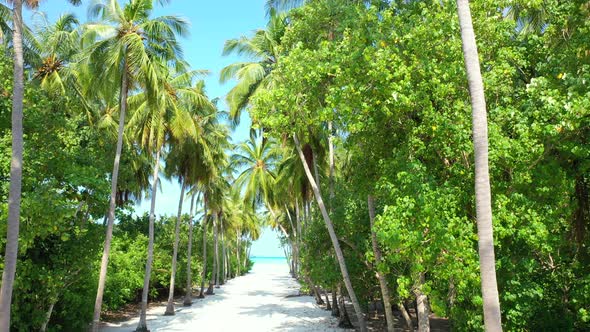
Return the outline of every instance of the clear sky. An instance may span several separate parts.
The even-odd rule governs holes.
[[[219,97],[222,101],[231,87],[231,82],[224,85],[219,84],[219,74],[222,68],[231,63],[245,60],[234,56],[223,57],[221,53],[226,40],[249,34],[256,29],[265,27],[266,22],[264,5],[266,0],[191,1],[187,0],[173,0],[164,7],[156,6],[153,16],[170,15],[182,16],[191,22],[191,33],[189,37],[182,41],[185,57],[193,69],[206,69],[212,73],[205,79],[207,92],[211,98]],[[162,180],[162,191],[157,194],[156,212],[160,215],[174,215],[177,210],[180,187],[177,181],[173,179],[172,181]],[[81,6],[75,8],[64,1],[42,1],[40,8],[46,15],[49,21],[53,21],[63,13],[70,12],[75,14],[81,22],[86,21],[86,12],[91,0],[83,0]],[[266,229],[263,233],[260,240],[254,243],[252,250],[252,255],[259,256],[284,256],[283,252],[273,231]],[[240,127],[232,134],[232,140],[237,143],[248,138],[250,121],[247,115],[243,115]],[[149,210],[149,201],[144,201],[136,207],[139,214]],[[24,12],[25,21],[32,22],[33,12]],[[188,212],[188,204],[185,204],[185,212]]]

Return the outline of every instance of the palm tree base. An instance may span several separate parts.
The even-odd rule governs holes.
[[[145,326],[140,326],[142,327],[137,327],[135,331],[136,332],[150,332],[150,330]]]
[[[192,306],[193,303],[192,300],[187,299],[187,300],[184,301],[183,304],[184,307],[188,307]]]
[[[201,292],[197,297],[197,298],[202,299],[206,298],[205,297],[205,295]]]
[[[165,316],[171,316],[175,315],[175,310],[174,305],[173,303],[169,303],[166,308],[164,315]]]

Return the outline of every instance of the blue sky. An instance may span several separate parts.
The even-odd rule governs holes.
[[[193,69],[206,69],[212,73],[205,79],[207,92],[211,98],[219,97],[222,101],[231,87],[231,82],[224,85],[219,84],[219,74],[222,68],[231,63],[245,60],[234,56],[225,57],[221,55],[224,43],[227,40],[249,34],[256,29],[264,27],[266,23],[264,4],[265,0],[194,1],[193,1],[185,0],[172,0],[170,4],[163,7],[157,6],[153,12],[153,16],[170,15],[182,16],[191,22],[191,35],[182,41],[185,57]],[[180,191],[179,185],[176,180],[164,180],[162,184],[162,191],[157,194],[157,214],[175,215]],[[64,1],[51,1],[43,1],[39,10],[45,13],[49,21],[53,21],[63,13],[73,12],[83,23],[86,19],[86,13],[89,0],[83,0],[82,6],[76,7],[69,5]],[[259,256],[283,256],[283,251],[279,247],[279,243],[274,232],[266,229],[259,241],[255,242],[252,249],[252,255]],[[250,119],[244,114],[240,126],[232,135],[232,141],[237,142],[247,139],[249,131]],[[139,214],[149,210],[149,201],[143,201],[137,208]],[[29,11],[24,13],[25,21],[32,22],[33,13]],[[184,204],[186,212],[189,204]]]

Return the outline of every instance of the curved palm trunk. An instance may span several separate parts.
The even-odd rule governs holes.
[[[185,190],[185,186],[184,179],[182,179],[181,187],[181,191],[179,201],[177,216],[175,227],[175,235],[173,248],[173,252],[171,272],[170,280],[168,301],[165,313],[163,314],[166,316],[175,315],[174,300],[175,278],[177,263],[178,247],[179,243],[180,229],[180,225],[182,214],[182,209],[184,198]]]
[[[123,67],[121,87],[120,108],[120,114],[118,128],[116,151],[111,182],[112,182],[106,234],[102,258],[96,299],[95,304],[91,332],[97,332],[101,314],[102,302],[106,280],[109,256],[112,239],[113,226],[115,217],[116,198],[118,177],[123,140],[126,110],[127,106],[128,84],[128,78],[126,68],[126,62]]]
[[[186,292],[183,304],[185,306],[192,306],[192,275],[191,271],[192,249],[193,227],[194,208],[195,198],[196,194],[192,194],[190,209],[189,226],[188,246],[187,251],[187,265],[186,288]]]
[[[23,144],[23,108],[24,86],[24,68],[22,37],[23,24],[22,19],[22,0],[13,0],[13,37],[14,61],[12,111],[12,154],[10,168],[10,181],[8,203],[7,238],[5,250],[4,269],[2,275],[2,282],[0,290],[0,331],[9,331],[10,326],[11,304],[17,262],[20,219],[20,213],[22,182]]]
[[[480,67],[476,42],[468,0],[457,0],[458,14],[460,24],[463,47],[463,51],[471,99],[474,149],[475,157],[475,180],[476,214],[478,233],[478,244],[479,250],[485,330],[489,332],[502,331],[500,305],[496,279],[491,202],[491,192],[489,180],[488,149],[488,135],[486,106],[483,82]]]
[[[362,332],[366,332],[367,330],[366,324],[362,310],[353,288],[341,248],[330,217],[327,211],[321,195],[320,191],[308,166],[299,141],[296,135],[293,135],[296,147],[303,165],[306,175],[311,186],[315,196],[330,236],[337,258],[344,282],[354,307],[358,319],[360,330]]]
[[[204,193],[204,214],[202,224],[202,230],[203,234],[202,243],[202,253],[203,265],[201,277],[201,285],[200,289],[199,298],[204,298],[205,296],[204,291],[205,283],[207,268],[207,248],[206,244],[207,232],[207,195],[208,194]]]
[[[387,325],[387,332],[394,332],[394,318],[391,303],[389,290],[386,278],[379,270],[382,260],[382,254],[377,241],[376,234],[374,229],[375,209],[374,198],[372,195],[368,195],[368,207],[370,220],[371,232],[371,238],[372,246],[375,258],[375,269],[376,273],[381,289]]]
[[[146,320],[148,302],[149,288],[153,258],[154,236],[155,208],[159,177],[160,149],[156,153],[156,158],[154,164],[152,189],[152,193],[149,218],[148,243],[148,248],[143,287],[142,294],[142,298],[140,315],[140,319],[136,331],[140,332],[147,331],[147,318]]]

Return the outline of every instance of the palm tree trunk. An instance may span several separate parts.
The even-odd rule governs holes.
[[[494,332],[502,331],[500,306],[495,267],[491,201],[491,192],[489,180],[488,149],[488,135],[486,106],[483,82],[480,67],[478,53],[468,0],[457,0],[458,14],[463,45],[463,51],[469,86],[472,110],[473,137],[475,160],[475,181],[476,213],[478,233],[478,245],[479,249],[485,331]]]
[[[111,191],[107,227],[99,277],[99,280],[91,330],[93,332],[97,332],[101,314],[102,302],[107,274],[108,262],[110,251],[115,214],[117,187],[119,168],[123,142],[123,137],[127,104],[128,86],[128,79],[126,62],[124,62],[123,67],[121,86],[120,107],[120,112],[118,130],[117,143],[111,182]]]
[[[316,184],[319,187],[317,188],[321,188],[320,180],[319,169],[317,160],[317,156],[315,152],[316,151],[312,149],[312,162]]]
[[[337,287],[338,299],[339,312],[340,314],[338,321],[338,327],[346,329],[349,329],[353,327],[353,326],[348,315],[343,294],[342,295],[341,283],[339,283]]]
[[[240,232],[239,229],[236,235],[236,249],[237,267],[237,275],[235,276],[239,276],[241,275],[240,270],[241,265],[240,260]]]
[[[394,318],[391,303],[389,290],[386,278],[380,271],[379,267],[382,262],[382,254],[377,241],[376,234],[374,229],[375,209],[374,198],[372,195],[368,195],[368,207],[370,220],[371,232],[371,239],[375,260],[375,269],[376,273],[381,289],[384,307],[385,314],[387,323],[387,332],[394,332]]]
[[[326,300],[325,301],[326,306],[326,310],[331,311],[332,309],[330,301],[329,296],[326,290],[323,290],[324,295]]]
[[[46,313],[45,318],[41,326],[39,331],[41,332],[45,332],[47,331],[47,327],[49,323],[56,303],[57,303],[58,299],[56,296],[55,299],[51,300],[50,305]]]
[[[221,252],[222,267],[221,280],[221,285],[225,284],[226,280],[227,269],[226,264],[225,246],[224,237],[224,233],[223,222],[221,222],[220,225],[220,232]]]
[[[214,277],[215,284],[215,288],[219,288],[220,286],[220,271],[219,248],[219,229],[221,221],[221,216],[220,218],[219,212],[216,221],[215,219],[214,226],[214,255],[215,253],[214,261],[215,279]]]
[[[342,275],[346,287],[354,307],[358,319],[360,330],[362,332],[366,332],[367,330],[365,319],[359,302],[354,291],[343,254],[329,214],[328,214],[319,189],[316,184],[312,174],[307,164],[298,139],[294,133],[294,141],[305,171],[306,175],[314,193],[317,202],[324,219],[327,228],[335,251]]]
[[[164,315],[167,316],[175,315],[174,298],[175,278],[177,263],[178,249],[180,233],[180,226],[182,214],[182,208],[184,199],[185,191],[185,183],[183,178],[181,184],[181,191],[179,201],[177,216],[175,227],[175,235],[173,248],[173,252],[170,281],[168,301],[166,309]]]
[[[330,193],[329,200],[330,198],[329,205],[329,212],[331,213],[333,209],[333,203],[335,196],[334,180],[335,168],[335,159],[334,144],[333,125],[332,121],[328,121],[328,126],[329,136],[328,140],[329,152],[329,195]]]
[[[298,201],[297,197],[295,206],[296,210],[296,218],[297,240],[297,259],[295,263],[295,278],[297,278],[299,274],[300,268],[300,259],[301,251],[300,253],[301,243],[302,233],[301,218],[300,209]]]
[[[156,153],[156,157],[154,164],[152,190],[151,205],[150,207],[148,239],[148,248],[144,279],[140,316],[140,319],[136,331],[139,332],[148,331],[147,326],[147,319],[146,319],[151,271],[153,258],[154,236],[155,209],[159,175],[160,152],[159,148]]]
[[[188,245],[187,252],[187,259],[186,292],[183,304],[185,306],[192,306],[192,273],[191,269],[192,251],[193,227],[194,208],[195,198],[197,194],[195,193],[192,195],[190,208],[189,225]]]
[[[405,305],[402,300],[399,300],[398,302],[398,306],[406,323],[406,327],[411,331],[414,331],[413,327],[413,323],[411,318],[407,310],[406,309]]]
[[[295,278],[297,278],[297,270],[296,265],[298,254],[298,234],[294,223],[293,222],[289,209],[285,203],[285,211],[286,211],[291,228],[293,237],[293,239],[289,240],[289,243],[291,247],[291,265],[290,263],[291,271],[291,275]]]
[[[428,299],[426,295],[422,292],[422,287],[425,281],[425,277],[422,271],[419,276],[419,281],[418,286],[414,291],[416,296],[417,308],[418,328],[418,332],[430,332],[430,326],[429,317],[430,311],[428,303]]]
[[[214,244],[213,251],[214,249],[213,258],[213,265],[211,271],[211,277],[209,281],[209,286],[206,293],[208,295],[214,295],[214,287],[217,268],[216,263],[215,251],[216,245],[216,232],[217,216],[218,218],[217,212],[214,212],[213,217],[213,230]]]
[[[17,262],[20,219],[20,213],[22,182],[23,146],[23,108],[24,86],[24,68],[22,37],[23,22],[22,17],[22,0],[13,0],[13,37],[14,59],[12,114],[12,154],[10,168],[10,179],[8,203],[7,237],[5,251],[4,267],[2,275],[2,282],[0,290],[0,331],[9,331],[10,325],[12,296]]]
[[[332,311],[331,315],[334,317],[339,317],[340,313],[339,310],[339,306],[338,304],[336,287],[335,285],[332,289]]]
[[[201,285],[200,292],[198,297],[204,299],[205,295],[204,291],[207,268],[207,248],[206,244],[207,234],[207,206],[208,200],[207,195],[208,194],[204,193],[204,214],[202,224],[203,239],[202,240],[202,251],[203,267],[201,277]]]

